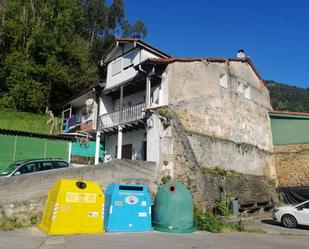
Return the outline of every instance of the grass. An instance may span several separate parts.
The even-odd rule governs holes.
[[[49,120],[49,115],[43,114],[37,114],[22,112],[17,112],[16,110],[10,109],[0,109],[0,128],[5,129],[23,131],[44,134],[49,134],[49,132],[51,125],[45,123]],[[60,120],[58,117],[58,122],[59,124]]]
[[[194,213],[195,215],[195,221],[196,229],[208,231],[213,233],[230,232],[242,232],[253,233],[266,234],[267,232],[260,228],[246,227],[241,220],[240,220],[236,222],[228,222],[224,221],[222,217],[208,213],[205,213],[200,210],[196,208],[195,209]]]
[[[233,170],[227,170],[223,168],[219,167],[214,167],[216,168],[204,168],[202,169],[204,174],[213,174],[223,176],[230,177],[237,176],[241,175],[241,174]]]
[[[23,227],[21,223],[16,219],[18,218],[4,218],[0,220],[0,229],[5,230],[14,230],[14,229]]]

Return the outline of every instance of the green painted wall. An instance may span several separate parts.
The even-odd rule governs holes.
[[[6,167],[13,162],[17,160],[29,159],[38,158],[53,157],[62,158],[68,161],[69,153],[69,141],[55,140],[51,140],[38,138],[18,136],[8,135],[0,135],[0,170]]]
[[[274,145],[293,144],[300,144],[309,143],[309,116],[297,115],[278,114],[270,113],[271,126],[272,130],[273,141]]]
[[[96,142],[94,141],[90,141],[87,143],[81,143],[78,141],[74,141],[72,144],[72,155],[88,157],[94,157],[95,155],[95,150]],[[101,158],[103,158],[104,154],[104,149],[102,144],[101,144],[99,156]]]

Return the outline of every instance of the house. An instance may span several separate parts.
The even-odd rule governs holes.
[[[271,109],[269,93],[250,58],[246,57],[243,51],[239,51],[236,58],[176,58],[136,38],[116,38],[113,45],[102,58],[101,65],[106,69],[106,81],[103,89],[94,88],[69,102],[70,107],[64,111],[64,131],[73,131],[79,129],[96,135],[97,143],[103,143],[106,152],[105,159],[118,158],[153,161],[164,171],[171,175],[181,175],[183,166],[188,163],[188,158],[192,156],[200,167],[212,168],[219,167],[249,174],[273,176],[275,173],[272,164],[272,135],[268,110]],[[73,122],[74,114],[82,114],[78,121]],[[171,119],[171,115],[177,115],[177,121]],[[186,155],[190,152],[193,156]],[[74,124],[70,130],[70,125]]]

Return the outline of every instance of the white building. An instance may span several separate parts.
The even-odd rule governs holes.
[[[272,175],[271,159],[272,149],[272,138],[268,110],[271,109],[269,93],[251,60],[242,51],[242,56],[235,58],[172,58],[167,54],[138,39],[132,38],[117,38],[112,46],[102,58],[101,65],[106,69],[106,82],[104,88],[97,87],[88,90],[80,96],[69,102],[64,114],[66,131],[83,130],[96,135],[98,144],[103,143],[109,160],[114,158],[153,161],[164,168],[169,168],[171,175],[175,170],[181,173],[181,168],[186,162],[186,151],[179,152],[179,142],[172,128],[167,125],[166,118],[157,111],[167,106],[173,108],[180,120],[187,135],[187,141],[195,154],[198,164],[204,167],[221,167],[245,173],[261,175]]]
[[[141,63],[150,58],[169,58],[170,56],[138,39],[132,38],[116,38],[114,44],[103,57],[101,63],[107,69],[106,78],[106,84],[100,96],[99,101],[95,96],[95,89],[88,89],[84,93],[68,102],[64,109],[63,116],[64,117],[63,128],[64,132],[85,131],[92,134],[98,130],[100,133],[100,139],[104,144],[105,150],[109,158],[117,158],[156,161],[159,159],[153,154],[153,148],[148,141],[151,133],[147,127],[146,109],[157,108],[168,104],[167,97],[167,88],[162,84],[161,75],[157,76],[158,72],[152,71],[146,71],[140,67]],[[97,113],[99,111],[99,119],[97,122]],[[98,101],[101,105],[98,107]]]

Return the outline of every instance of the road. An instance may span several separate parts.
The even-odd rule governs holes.
[[[269,249],[273,248],[288,249],[308,249],[309,237],[305,236],[272,235],[264,234],[242,233],[228,233],[214,234],[206,232],[196,232],[192,234],[172,234],[155,232],[141,233],[121,233],[113,234],[91,235],[50,236],[46,236],[35,228],[4,232],[0,232],[0,249],[81,249],[91,249],[95,248],[106,249],[154,249],[158,248],[175,249],[222,249],[226,248],[231,249],[246,249],[250,248],[259,249]]]

